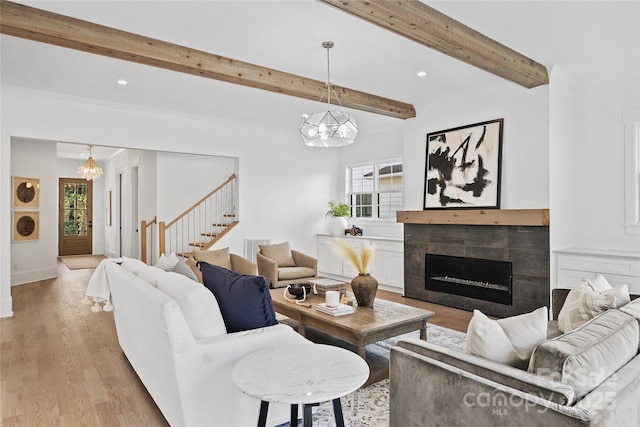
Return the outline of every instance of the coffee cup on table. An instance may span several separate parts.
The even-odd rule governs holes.
[[[340,297],[340,293],[337,291],[326,291],[325,295],[326,301],[326,306],[329,307],[337,307],[339,304]]]

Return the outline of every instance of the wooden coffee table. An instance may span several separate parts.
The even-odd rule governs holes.
[[[307,327],[313,328],[335,337],[356,345],[358,354],[366,360],[366,345],[417,330],[420,330],[420,339],[427,340],[426,326],[428,319],[436,313],[433,312],[381,299],[376,299],[372,308],[364,307],[358,307],[355,313],[341,316],[334,316],[320,312],[314,308],[315,304],[324,302],[324,296],[316,295],[309,295],[303,305],[296,304],[285,299],[283,288],[270,290],[276,312],[297,321],[298,332],[305,337]],[[388,377],[388,362],[378,367],[370,366],[371,372],[367,385]]]

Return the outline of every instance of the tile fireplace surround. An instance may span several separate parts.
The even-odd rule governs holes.
[[[405,296],[412,298],[471,311],[476,308],[489,315],[503,317],[526,313],[542,306],[550,306],[550,259],[549,236],[549,211],[545,209],[526,210],[403,211],[398,213],[397,221],[404,223],[404,248]],[[425,257],[426,253],[487,259],[512,262],[513,276],[512,306],[451,294],[425,290]]]

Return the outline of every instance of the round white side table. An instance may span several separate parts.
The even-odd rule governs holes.
[[[291,404],[291,426],[296,427],[298,416],[298,404],[303,405],[304,427],[311,427],[311,408],[323,402],[332,400],[337,427],[344,427],[344,423],[340,398],[356,390],[365,383],[369,375],[369,368],[366,362],[356,354],[338,347],[310,343],[275,347],[264,349],[246,356],[235,365],[231,373],[233,381],[240,390],[246,394],[261,400],[261,404],[258,422],[259,427],[266,425],[269,402]]]

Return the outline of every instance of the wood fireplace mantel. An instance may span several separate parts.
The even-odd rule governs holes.
[[[549,209],[511,209],[507,210],[489,209],[454,210],[450,210],[397,211],[397,222],[401,223],[416,224],[443,224],[472,225],[499,225],[522,226],[549,226]]]

